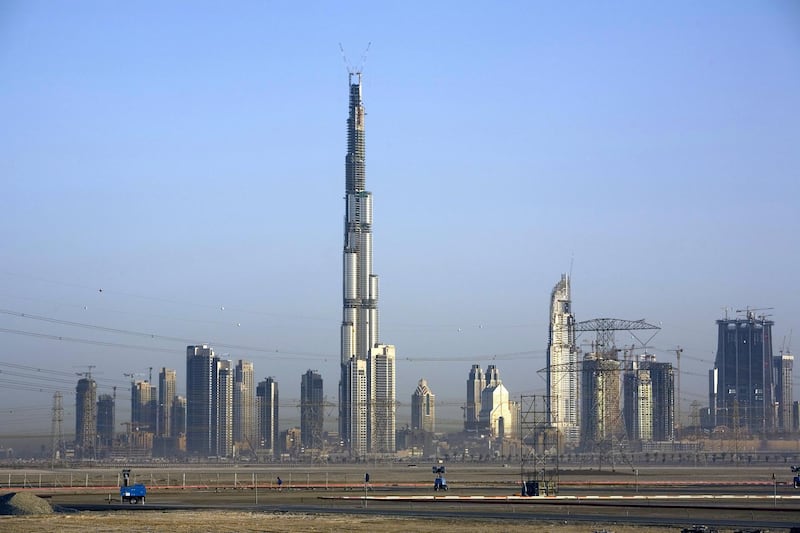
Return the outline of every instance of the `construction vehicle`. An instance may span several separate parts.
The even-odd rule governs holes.
[[[137,504],[140,500],[143,505],[146,499],[146,486],[143,484],[130,484],[130,469],[123,469],[122,473],[123,477],[123,483],[120,489],[120,499],[122,503],[127,502],[131,504]]]

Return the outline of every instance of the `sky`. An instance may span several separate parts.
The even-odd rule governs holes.
[[[140,380],[163,366],[178,370],[178,391],[185,391],[185,345],[205,342],[232,359],[252,359],[258,379],[273,375],[280,382],[283,428],[296,424],[301,374],[310,368],[322,372],[327,400],[336,405],[339,367],[348,69],[362,69],[366,117],[367,185],[374,198],[374,272],[380,276],[381,342],[397,345],[398,427],[410,422],[410,396],[422,377],[438,397],[440,428],[459,429],[470,366],[496,364],[511,396],[543,393],[550,292],[563,273],[571,273],[573,309],[578,321],[601,317],[643,320],[662,327],[653,338],[617,333],[617,345],[647,344],[659,360],[676,363],[674,348],[682,346],[681,397],[685,420],[693,400],[707,405],[707,372],[714,364],[717,320],[749,306],[773,321],[776,355],[800,326],[798,199],[800,191],[800,6],[792,1],[626,2],[95,2],[79,0],[67,3],[11,0],[0,3],[0,318],[0,446],[19,445],[12,435],[49,435],[54,391],[64,394],[65,432],[74,431],[75,374],[91,370],[103,394],[118,386],[118,421],[127,418],[130,375]]]

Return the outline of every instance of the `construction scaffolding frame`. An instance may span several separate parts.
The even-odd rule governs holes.
[[[554,495],[558,493],[560,440],[558,430],[550,425],[547,420],[548,402],[548,397],[544,395],[520,395],[520,420],[519,424],[520,444],[520,473],[521,491],[523,496]]]

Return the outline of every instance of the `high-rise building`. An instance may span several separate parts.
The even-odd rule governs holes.
[[[217,455],[221,457],[228,457],[232,456],[234,452],[233,445],[233,402],[234,380],[234,369],[231,361],[217,359],[217,402],[216,406],[217,416]]]
[[[548,424],[561,432],[566,443],[574,445],[580,441],[578,351],[576,346],[575,327],[575,319],[571,308],[570,277],[563,273],[560,281],[556,284],[551,293],[549,335],[547,355],[547,416]]]
[[[627,434],[629,440],[633,441],[648,442],[653,440],[653,406],[651,372],[638,362],[632,362],[632,367],[624,372],[623,379],[623,417]]]
[[[81,458],[94,458],[96,446],[97,428],[97,413],[96,409],[97,395],[97,385],[95,380],[91,378],[90,373],[86,376],[78,381],[76,389],[76,421],[75,444]]]
[[[256,406],[258,414],[258,429],[260,444],[260,448],[264,449],[269,451],[273,457],[277,457],[280,452],[279,437],[279,403],[278,384],[272,376],[257,384],[256,393]]]
[[[716,402],[712,406],[712,423],[716,426],[725,426],[731,430],[764,435],[775,428],[773,363],[772,340],[772,330],[773,322],[748,310],[745,318],[717,320],[718,330],[718,344],[714,367],[711,373],[710,396]]]
[[[162,367],[159,374],[158,397],[158,435],[164,437],[176,436],[171,433],[172,425],[171,417],[172,415],[172,406],[176,393],[176,371]]]
[[[496,386],[502,383],[499,376],[499,371],[496,366],[492,364],[493,365],[488,365],[485,375],[485,387]]]
[[[394,345],[386,345],[378,344],[371,351],[371,359],[374,369],[374,398],[372,402],[373,408],[373,423],[370,434],[372,439],[370,451],[376,453],[394,453],[396,449],[396,408],[395,349]]]
[[[435,430],[435,395],[430,389],[425,379],[420,379],[417,387],[411,398],[411,430],[421,430],[432,434]]]
[[[323,439],[324,401],[322,376],[317,372],[309,369],[301,378],[301,436],[302,446],[307,449],[322,449]]]
[[[189,454],[205,457],[217,455],[217,436],[218,426],[217,397],[218,391],[217,360],[212,349],[206,345],[200,346],[187,346],[186,397],[186,447]]]
[[[793,400],[793,355],[783,352],[779,355],[774,357],[775,373],[776,378],[775,387],[775,396],[778,411],[777,416],[777,429],[783,433],[789,433],[793,432],[792,410]]]
[[[378,298],[378,277],[372,273],[372,195],[365,187],[365,112],[362,100],[361,72],[351,72],[349,79],[349,115],[347,123],[347,151],[345,165],[346,182],[343,263],[343,316],[341,328],[341,372],[339,388],[339,436],[353,455],[384,450],[385,436],[376,436],[374,431],[388,427],[381,418],[387,405],[379,405],[375,389],[377,368],[371,352],[379,345]],[[358,360],[366,363],[366,382],[358,378],[361,365]],[[354,398],[364,398],[365,417],[360,412],[361,406],[353,403]],[[352,389],[360,386],[367,387],[364,391]],[[363,437],[367,439],[364,443],[359,440]],[[372,451],[373,444],[379,447]]]
[[[234,413],[233,438],[235,442],[253,449],[255,445],[256,433],[255,388],[253,363],[245,360],[239,360],[235,368],[233,396],[233,409]]]
[[[113,444],[115,432],[115,402],[113,396],[106,394],[102,394],[98,396],[97,405],[97,431],[98,447],[105,449],[110,449]]]
[[[486,380],[482,368],[477,364],[473,364],[467,382],[467,401],[465,413],[464,427],[465,431],[477,431],[479,427],[479,417],[481,409],[481,392],[486,386]]]
[[[598,445],[610,443],[615,439],[621,437],[624,432],[621,419],[619,395],[620,391],[619,361],[600,353],[590,353],[585,356],[583,361],[581,385],[581,428],[580,432],[582,446],[589,451],[596,449]]]
[[[187,405],[186,396],[176,395],[173,400],[171,408],[171,427],[170,432],[173,437],[180,437],[186,435],[186,418]]]
[[[509,400],[509,392],[502,383],[498,374],[496,379],[492,381],[493,384],[486,386],[481,393],[481,399],[480,424],[481,428],[486,430],[493,438],[508,438],[514,436],[514,432],[515,422],[512,410],[514,406]]]
[[[135,432],[146,432],[155,433],[155,388],[147,380],[141,381],[131,382],[131,430]]]
[[[675,395],[674,372],[672,364],[667,362],[656,362],[654,357],[650,356],[640,363],[641,367],[649,370],[652,395],[652,419],[653,431],[652,440],[664,442],[674,440],[675,412]]]
[[[364,457],[368,450],[368,442],[367,375],[367,360],[359,359],[352,359],[347,366],[348,374],[343,378],[346,379],[346,390],[350,396],[344,401],[348,404],[346,412],[349,418],[346,424],[349,432],[349,450],[351,455],[355,457]]]

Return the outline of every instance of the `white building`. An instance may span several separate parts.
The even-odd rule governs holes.
[[[551,426],[559,429],[568,444],[577,445],[580,440],[579,397],[580,385],[579,381],[578,354],[575,339],[575,320],[571,310],[570,281],[569,277],[564,273],[551,292],[549,337],[547,356],[548,422]]]
[[[420,379],[417,387],[411,399],[411,429],[424,431],[430,433],[435,432],[435,396],[430,389],[425,379]]]
[[[481,426],[488,429],[492,438],[510,438],[515,436],[514,431],[515,423],[513,419],[513,413],[512,406],[509,400],[509,395],[508,391],[502,383],[495,385],[491,385],[484,388],[481,394],[481,407],[480,418]]]
[[[373,424],[371,430],[372,441],[371,452],[378,453],[394,453],[396,449],[395,431],[396,427],[395,351],[395,347],[391,345],[384,345],[378,344],[371,351],[371,361],[373,365],[375,375],[374,384],[374,400],[371,419]]]
[[[232,363],[230,360],[217,360],[218,389],[217,418],[218,422],[217,443],[217,454],[222,457],[229,457],[233,455],[233,385],[234,379]]]

